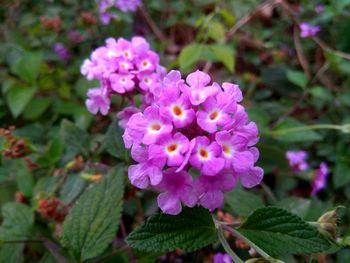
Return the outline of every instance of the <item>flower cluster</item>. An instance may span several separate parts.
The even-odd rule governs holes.
[[[231,191],[239,179],[244,187],[253,187],[261,182],[263,175],[263,169],[254,165],[259,155],[257,148],[253,147],[258,141],[258,130],[256,124],[248,121],[248,116],[243,106],[238,103],[242,101],[242,93],[237,85],[225,82],[221,86],[216,83],[210,84],[211,80],[209,75],[201,71],[197,71],[188,75],[185,83],[179,71],[171,71],[164,79],[157,99],[149,106],[142,111],[133,114],[125,125],[124,140],[126,148],[132,148],[131,153],[132,157],[137,163],[129,167],[128,174],[131,183],[139,188],[144,189],[150,186],[161,192],[158,198],[158,204],[162,211],[169,214],[178,214],[181,210],[181,202],[190,207],[199,204],[211,211],[223,205],[224,197],[223,192]],[[199,174],[195,179],[189,174]]]
[[[306,162],[307,154],[305,151],[287,151],[286,154],[286,158],[288,159],[290,167],[292,168],[293,172],[298,173],[302,172],[308,169],[309,167],[308,163]]]
[[[322,29],[318,26],[314,26],[306,22],[304,22],[300,24],[300,37],[304,38],[316,36],[315,35]]]
[[[57,43],[53,46],[53,50],[56,54],[59,59],[65,61],[69,60],[71,56],[69,49],[62,43]]]
[[[230,256],[226,253],[217,253],[214,255],[213,262],[214,263],[233,263],[233,261]]]
[[[118,18],[117,14],[110,11],[108,11],[108,9],[114,6],[115,7],[123,12],[135,12],[140,5],[142,4],[142,0],[101,0],[99,1],[99,5],[100,21],[104,24],[109,24],[112,18],[113,19]]]
[[[134,37],[129,41],[123,38],[115,39],[110,37],[106,41],[106,45],[98,48],[92,53],[90,59],[86,59],[81,67],[81,72],[89,80],[99,80],[101,87],[90,89],[87,94],[88,98],[86,102],[86,106],[91,113],[95,114],[100,111],[104,116],[108,113],[110,106],[110,96],[116,93],[122,94],[134,91],[137,87],[140,92],[145,94],[144,102],[148,103],[152,102],[153,94],[157,94],[160,87],[161,80],[165,73],[165,69],[159,65],[159,56],[151,50],[148,42],[143,37]]]

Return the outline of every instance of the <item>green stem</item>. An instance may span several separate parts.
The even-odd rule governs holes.
[[[290,128],[278,130],[265,132],[266,135],[270,135],[275,136],[285,135],[289,133],[304,131],[310,130],[323,129],[328,129],[339,130],[345,132],[347,132],[346,129],[348,125],[342,125],[324,124],[315,124],[317,125],[313,125],[298,127]]]
[[[227,242],[227,241],[224,235],[223,230],[221,226],[218,226],[218,237],[223,247],[227,253],[228,253],[235,263],[244,263],[244,261],[238,257],[238,256],[231,248]]]

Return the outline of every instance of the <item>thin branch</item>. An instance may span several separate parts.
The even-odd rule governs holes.
[[[225,250],[230,256],[233,260],[234,262],[239,263],[244,263],[244,261],[240,259],[236,253],[232,250],[227,241],[225,237],[223,231],[223,229],[220,225],[218,228],[218,237],[220,241],[220,242]]]
[[[139,11],[154,34],[158,39],[159,40],[163,42],[167,41],[167,39],[162,32],[157,26],[156,24],[151,17],[143,5],[142,4],[139,8]]]
[[[306,59],[301,46],[299,34],[298,29],[298,25],[295,24],[294,27],[293,31],[293,35],[294,43],[298,59],[300,64],[308,79],[309,80],[311,80],[311,76],[310,69],[309,65]]]
[[[259,5],[250,12],[244,16],[227,32],[226,37],[226,41],[230,40],[237,31],[243,26],[249,22],[253,18],[255,14],[261,11],[263,11],[267,8],[272,8],[277,5],[282,1],[280,0],[267,0]]]

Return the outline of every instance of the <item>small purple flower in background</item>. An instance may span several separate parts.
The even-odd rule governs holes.
[[[56,54],[61,60],[65,61],[69,60],[70,56],[70,53],[68,49],[64,44],[60,43],[56,43],[53,47],[53,50]]]
[[[142,1],[140,0],[116,0],[115,6],[121,10],[121,11],[125,12],[132,11],[130,12],[135,12],[137,9],[142,3]]]
[[[228,254],[224,253],[216,253],[214,256],[213,263],[234,263],[234,262]]]
[[[321,28],[318,26],[314,26],[308,23],[304,22],[300,24],[300,37],[304,38],[311,37],[315,36],[320,30]]]
[[[313,196],[315,195],[326,186],[327,181],[327,177],[329,173],[329,169],[326,163],[325,162],[321,162],[320,166],[316,171],[315,169],[314,176],[312,182],[312,188],[311,195]]]
[[[298,173],[302,172],[308,169],[309,167],[308,163],[306,161],[307,157],[308,157],[306,152],[304,151],[287,151],[286,154],[286,158],[288,159],[290,167],[292,168],[293,172]]]
[[[107,10],[113,6],[119,9],[123,12],[135,12],[140,5],[142,4],[142,0],[100,0],[99,3],[99,9],[100,19],[101,23],[105,25],[109,24],[112,19],[116,19],[118,16],[117,14],[109,11]]]
[[[325,6],[322,4],[317,4],[315,8],[315,12],[318,14],[324,11],[325,10]]]

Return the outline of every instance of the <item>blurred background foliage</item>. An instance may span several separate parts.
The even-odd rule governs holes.
[[[248,109],[250,118],[257,123],[261,133],[259,166],[265,169],[264,185],[248,192],[239,188],[226,195],[225,211],[235,216],[246,216],[256,208],[272,204],[286,209],[309,221],[316,221],[327,209],[340,205],[346,206],[340,211],[341,227],[339,231],[344,238],[344,244],[350,245],[349,221],[350,169],[349,126],[342,126],[350,123],[350,0],[312,1],[280,1],[234,0],[229,1],[195,0],[188,1],[146,0],[136,13],[118,13],[119,18],[106,25],[99,23],[98,5],[95,1],[51,0],[4,0],[0,7],[0,72],[1,84],[0,109],[0,126],[10,130],[3,130],[0,139],[0,202],[4,224],[7,216],[20,211],[24,217],[32,218],[17,236],[19,240],[45,238],[45,243],[21,243],[0,247],[0,262],[42,262],[56,262],[58,247],[51,243],[60,236],[60,214],[52,216],[43,211],[43,201],[57,200],[62,207],[62,217],[88,186],[105,175],[110,167],[120,163],[129,164],[130,160],[121,140],[122,131],[117,127],[115,114],[123,103],[121,97],[115,97],[111,114],[107,117],[90,115],[84,104],[87,89],[98,84],[86,80],[80,73],[80,66],[85,58],[108,37],[120,37],[129,38],[134,35],[144,35],[161,57],[161,63],[169,69],[179,68],[185,74],[197,68],[207,70],[216,81],[238,82],[245,95],[244,104]],[[122,221],[116,242],[109,246],[104,255],[91,262],[128,262],[128,250],[116,250],[129,231],[146,217],[157,211],[154,193],[140,192],[127,184],[125,189]],[[310,197],[311,171],[298,175],[293,174],[285,157],[286,150],[304,150],[308,152],[310,166],[316,168],[321,161],[327,162],[331,169],[326,188],[314,197]],[[181,257],[184,262],[201,262],[208,259],[213,249],[209,248],[192,254],[182,255],[178,252],[167,255],[168,262]],[[298,24],[302,21],[319,25],[322,31],[314,38],[300,38]],[[313,257],[321,262],[350,262],[350,252],[344,249],[331,256],[321,255]],[[63,43],[69,51],[69,58],[63,60],[53,51],[56,43]],[[152,262],[160,256],[134,253],[139,262]],[[304,262],[302,258],[287,256],[286,262]],[[325,9],[318,15],[315,11],[316,4],[325,4]]]

